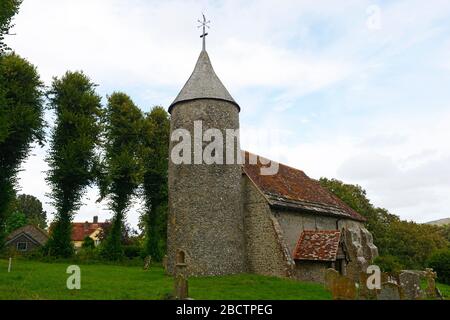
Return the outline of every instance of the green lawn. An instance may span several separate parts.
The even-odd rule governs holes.
[[[81,269],[81,290],[67,290],[66,285],[68,263],[47,263],[24,260],[14,260],[11,274],[7,272],[7,260],[0,260],[0,299],[114,299],[161,299],[167,294],[172,292],[173,284],[172,278],[164,275],[162,267],[154,267],[148,272],[139,267],[108,265],[79,265]],[[268,277],[253,275],[235,275],[231,276],[192,278],[189,281],[190,296],[195,299],[331,299],[331,295],[319,284],[300,282],[272,277]]]
[[[450,300],[450,285],[447,285],[438,283],[437,286],[446,300]]]

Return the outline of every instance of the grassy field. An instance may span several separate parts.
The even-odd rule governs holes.
[[[440,284],[438,282],[437,286],[446,300],[450,300],[450,285]]]
[[[150,271],[145,271],[140,267],[119,266],[111,265],[80,265],[81,271],[81,290],[67,290],[66,281],[69,275],[65,273],[69,263],[47,263],[24,260],[14,260],[11,274],[7,272],[7,260],[0,260],[0,299],[102,299],[161,299],[166,295],[172,292],[173,284],[172,278],[165,276],[162,267],[153,267]],[[189,280],[190,296],[195,299],[296,299],[331,299],[331,294],[324,289],[322,285],[311,283],[304,283],[283,279],[253,275],[236,275],[232,276],[193,278]]]

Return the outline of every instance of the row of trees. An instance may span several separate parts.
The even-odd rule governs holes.
[[[109,208],[114,214],[110,231],[101,248],[101,254],[105,259],[117,260],[123,257],[122,235],[127,212],[135,195],[143,195],[147,207],[143,216],[147,253],[158,259],[163,258],[165,235],[166,208],[163,204],[167,203],[167,174],[169,127],[168,113],[162,107],[154,107],[149,114],[144,114],[125,93],[116,92],[107,97],[106,109],[102,107],[101,98],[95,91],[95,86],[89,78],[81,72],[67,72],[62,78],[54,80],[50,89],[47,93],[50,108],[54,111],[56,119],[50,138],[50,149],[47,159],[50,168],[47,179],[52,191],[51,196],[56,212],[56,217],[47,247],[48,254],[61,257],[69,257],[74,253],[71,241],[71,222],[74,214],[82,204],[82,198],[88,186],[98,185],[100,192],[100,201],[106,199]]]
[[[167,174],[169,123],[168,115],[162,107],[154,107],[149,114],[144,114],[125,93],[117,92],[107,97],[107,107],[102,107],[102,98],[95,92],[96,85],[82,72],[68,72],[60,78],[54,78],[50,88],[46,89],[40,79],[35,67],[24,59],[9,51],[3,40],[11,26],[11,19],[18,11],[21,2],[17,0],[1,1],[0,28],[0,151],[0,244],[5,235],[8,217],[11,213],[17,187],[17,174],[23,161],[28,155],[33,143],[43,144],[48,139],[49,151],[46,160],[50,168],[46,179],[51,188],[50,196],[56,211],[55,220],[51,227],[51,235],[45,250],[51,256],[68,257],[74,253],[71,238],[71,223],[74,215],[82,204],[82,199],[88,187],[95,185],[99,187],[101,196],[99,201],[105,199],[114,215],[110,232],[102,247],[102,255],[109,259],[120,259],[123,255],[121,238],[127,212],[134,196],[143,195],[146,206],[141,220],[145,231],[146,251],[156,259],[160,259],[164,253],[165,239],[165,225],[167,206]],[[54,125],[48,138],[45,132],[43,116],[46,104],[54,114]]]

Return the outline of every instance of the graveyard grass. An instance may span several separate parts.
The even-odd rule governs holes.
[[[162,267],[156,265],[146,272],[142,267],[95,264],[79,265],[81,269],[81,290],[67,290],[66,281],[70,275],[65,272],[70,263],[47,263],[28,260],[22,260],[14,259],[11,273],[7,272],[8,260],[0,260],[0,299],[28,299],[73,300],[77,299],[90,300],[103,299],[101,300],[130,299],[144,300],[149,299],[163,299],[173,291],[173,278],[164,275]],[[191,297],[197,300],[204,299],[256,299],[317,300],[331,299],[331,295],[322,285],[263,276],[245,274],[229,276],[213,277],[189,278],[189,292]]]
[[[135,299],[139,300],[154,299],[165,299],[173,290],[173,278],[164,275],[163,267],[155,266],[146,272],[143,267],[95,264],[79,265],[81,269],[81,290],[67,290],[66,281],[69,275],[66,270],[70,263],[47,263],[28,260],[13,260],[12,273],[7,273],[8,261],[0,259],[0,300],[16,299],[85,300],[98,300]],[[232,276],[189,278],[189,291],[192,298],[199,300],[229,299],[231,300],[246,299],[323,300],[331,300],[331,295],[322,285],[313,283],[292,281],[292,280],[246,274]],[[450,285],[437,284],[440,290],[446,299],[450,299]]]

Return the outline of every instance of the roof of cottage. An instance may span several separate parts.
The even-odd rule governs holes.
[[[212,66],[208,53],[203,49],[200,54],[194,69],[190,77],[178,95],[169,107],[169,112],[170,114],[175,104],[184,101],[188,101],[198,99],[214,99],[227,101],[233,103],[240,110],[239,106],[235,101],[216,74]]]
[[[320,230],[322,231],[305,230],[301,234],[293,254],[293,258],[297,260],[329,261],[335,261],[338,250],[340,238],[340,231],[334,230]]]
[[[311,213],[336,216],[364,222],[366,219],[346,204],[331,192],[321,186],[319,182],[308,177],[303,171],[281,164],[279,164],[278,172],[273,175],[261,175],[261,168],[267,167],[261,163],[260,159],[265,159],[245,151],[245,162],[243,166],[243,171],[254,183],[266,197],[272,207],[293,210],[307,211]],[[258,161],[250,163],[250,155],[255,159],[258,157]]]
[[[101,223],[79,222],[74,222],[76,223],[72,223],[72,231],[71,240],[74,241],[82,241],[87,237],[91,235],[100,228],[102,228],[109,224],[108,222]]]
[[[9,243],[21,235],[24,234],[28,235],[30,237],[38,243],[42,245],[44,245],[47,241],[49,237],[47,233],[43,230],[36,226],[32,225],[27,225],[17,229],[11,233],[7,236],[6,241],[7,245]]]

